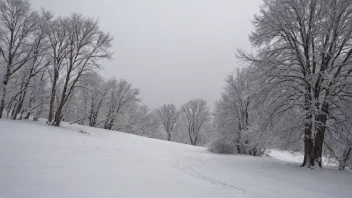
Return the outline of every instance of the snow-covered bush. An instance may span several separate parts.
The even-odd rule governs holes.
[[[214,153],[229,154],[238,154],[238,151],[236,143],[236,139],[234,136],[228,135],[222,135],[224,136],[219,136],[214,139],[209,143],[208,148],[209,151]]]

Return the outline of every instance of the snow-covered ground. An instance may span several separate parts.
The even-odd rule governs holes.
[[[32,198],[65,198],[128,197],[148,197],[152,198],[163,197],[190,197],[219,197],[223,198],[260,197],[280,198],[297,197],[323,198],[340,197],[352,198],[352,174],[346,171],[342,172],[330,169],[315,169],[299,168],[299,164],[266,157],[239,156],[214,154],[207,152],[205,148],[198,147],[147,138],[121,133],[99,129],[67,124],[60,128],[50,127],[42,123],[36,123],[28,121],[20,121],[0,120],[0,198],[17,198],[21,197]],[[91,134],[84,134],[77,131],[82,129]]]

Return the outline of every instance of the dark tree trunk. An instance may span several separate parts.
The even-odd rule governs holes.
[[[92,116],[88,118],[89,120],[89,125],[90,127],[94,127],[96,124],[96,118],[95,118]]]
[[[189,132],[189,136],[191,145],[195,145],[194,146],[196,145],[196,140],[193,140],[192,135],[190,134],[192,134],[190,130]],[[194,134],[194,133],[193,132],[193,134]]]
[[[308,84],[305,88],[306,92],[305,97],[305,105],[304,110],[306,111],[304,127],[304,158],[301,167],[303,167],[307,165],[309,166],[311,157],[312,149],[312,142],[311,138],[312,128],[312,123],[311,121],[312,115],[309,110],[310,110],[311,102],[311,93],[310,89],[311,89],[309,85]]]
[[[95,126],[97,122],[97,118],[99,109],[99,105],[97,108],[97,110],[94,104],[94,102],[92,102],[91,107],[90,114],[88,118],[89,122],[89,126],[93,127]]]
[[[13,115],[12,114],[12,119],[15,120],[16,120],[17,116],[20,112],[22,109],[23,104],[27,91],[27,87],[28,89],[29,82],[26,82],[23,92],[20,94],[20,98],[16,109]]]
[[[315,159],[319,166],[322,168],[322,156],[323,150],[324,136],[326,128],[328,106],[327,103],[325,103],[322,108],[323,114],[319,115],[317,121],[317,130],[315,138],[314,149],[314,153]]]
[[[10,73],[9,69],[8,69],[4,77],[4,79],[2,83],[3,85],[2,95],[0,101],[0,118],[1,120],[2,116],[5,104],[6,90],[9,79]]]
[[[56,112],[54,120],[54,124],[53,125],[57,127],[58,127],[60,126],[63,115],[62,114],[62,108],[61,106],[60,108],[61,104]]]
[[[241,147],[238,143],[237,145],[237,148],[238,154],[241,154]]]
[[[346,164],[349,158],[352,148],[351,146],[347,151],[344,152],[342,161],[340,163],[339,170],[341,170],[341,171],[345,169]]]
[[[168,141],[171,141],[171,132],[168,132]]]
[[[54,73],[54,76],[52,88],[50,98],[49,109],[48,122],[51,123],[53,119],[53,112],[55,99],[56,91],[56,86],[59,74],[58,70],[57,72],[56,70]]]
[[[314,152],[314,140],[309,137],[307,140],[307,158],[308,166],[309,168],[313,166],[314,166],[315,157]]]
[[[33,121],[38,121],[38,117],[33,117]]]
[[[14,113],[16,108],[17,108],[17,105],[16,103],[11,111],[11,115],[15,114]]]
[[[111,130],[112,130],[112,128],[114,124],[113,124],[115,120],[114,118],[110,118],[112,119],[108,119],[104,126],[104,129]]]
[[[314,153],[315,159],[319,166],[322,168],[322,157],[323,149],[324,135],[323,131],[319,130],[318,130],[316,134],[314,148]]]
[[[17,119],[22,120],[24,112],[24,110],[22,110],[19,118]]]
[[[306,123],[305,122],[304,141],[304,157],[303,162],[301,166],[301,167],[306,166],[309,159],[309,155],[310,151],[309,149],[311,145],[310,144],[311,125],[312,124]]]
[[[63,89],[60,102],[57,110],[55,114],[55,118],[54,125],[55,126],[59,127],[61,123],[61,120],[63,116],[63,110],[66,103],[69,99],[71,92],[71,90],[67,93],[69,81],[70,81],[70,77],[72,66],[71,64],[70,67],[67,72],[66,77],[66,78]],[[74,86],[73,84],[72,86]]]
[[[26,120],[28,120],[30,116],[30,112],[27,112],[26,116],[23,118]]]
[[[303,162],[301,166],[302,167],[304,167],[306,165],[308,157],[308,148],[307,150],[308,146],[308,143],[305,137],[304,139],[304,157]]]

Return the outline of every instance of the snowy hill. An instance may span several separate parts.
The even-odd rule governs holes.
[[[158,140],[94,128],[84,127],[76,125],[65,125],[61,128],[49,127],[42,123],[37,123],[21,121],[0,120],[0,198],[29,197],[33,198],[62,197],[84,198],[95,197],[198,197],[234,197],[238,198],[245,197],[301,197],[320,198],[343,197],[350,198],[352,194],[352,173],[345,171],[299,168],[297,164],[284,162],[270,158],[243,156],[220,155],[209,153],[204,148]],[[89,134],[79,133],[81,129]]]

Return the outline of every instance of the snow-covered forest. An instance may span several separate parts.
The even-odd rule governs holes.
[[[148,137],[196,145],[207,145],[210,152],[250,155],[258,156],[273,148],[302,152],[304,156],[302,166],[322,166],[323,157],[337,164],[341,170],[352,163],[352,1],[338,0],[264,0],[259,13],[253,17],[254,30],[248,38],[255,49],[253,54],[240,49],[236,53],[240,68],[226,77],[221,96],[213,108],[203,99],[191,98],[179,107],[174,104],[160,104],[160,108],[152,109],[143,104],[139,89],[126,80],[114,78],[106,79],[100,73],[103,63],[110,60],[114,51],[113,36],[99,26],[99,20],[79,13],[61,16],[46,10],[34,10],[27,0],[0,0],[0,118],[4,119],[37,121],[43,118],[51,127],[59,127],[64,122],[135,134]]]

